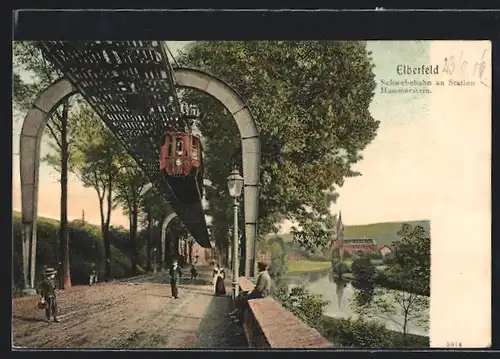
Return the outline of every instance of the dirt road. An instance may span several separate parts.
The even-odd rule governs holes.
[[[60,308],[60,323],[44,323],[44,311],[34,308],[38,297],[25,297],[13,299],[13,343],[14,347],[37,348],[220,348],[245,347],[246,343],[239,329],[225,315],[231,310],[230,286],[227,282],[228,297],[216,297],[212,295],[212,287],[209,281],[209,271],[203,269],[201,278],[195,284],[180,284],[179,289],[180,299],[171,298],[167,273],[158,273],[147,277],[137,278],[129,282],[113,283],[103,283],[92,286],[77,286],[58,293],[58,304]]]

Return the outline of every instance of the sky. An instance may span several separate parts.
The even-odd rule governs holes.
[[[380,126],[376,137],[363,152],[364,159],[353,167],[363,175],[359,177],[346,179],[345,184],[338,190],[340,197],[332,207],[333,213],[341,210],[344,224],[351,225],[391,221],[404,221],[429,219],[429,209],[426,205],[430,183],[426,183],[427,161],[431,155],[427,149],[432,140],[428,131],[429,113],[427,94],[383,94],[380,90],[380,80],[398,79],[396,72],[397,65],[404,64],[417,66],[428,63],[428,54],[429,42],[377,41],[368,43],[368,48],[372,53],[377,86],[376,92],[370,107],[370,112],[375,119],[380,121]],[[96,224],[100,223],[99,210],[95,190],[88,188],[84,188],[74,176],[70,176],[68,216],[70,220],[81,218],[84,210],[86,220]],[[59,218],[60,189],[57,172],[42,162],[40,171],[39,217]],[[14,114],[13,146],[13,209],[19,211],[21,206],[19,171],[19,135],[22,124],[22,116]],[[113,212],[111,221],[113,225],[128,227],[128,218],[118,209]],[[168,44],[174,55],[189,42],[168,41]],[[285,233],[289,230],[291,223],[283,223],[281,232]],[[42,155],[48,151],[47,144],[42,142]],[[415,182],[423,185],[415,186]]]

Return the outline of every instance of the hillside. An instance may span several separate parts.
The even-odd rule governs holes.
[[[38,217],[38,220],[41,221],[52,224],[57,225],[59,225],[59,221],[55,219],[43,217]],[[13,218],[21,218],[22,216],[21,212],[13,210]]]
[[[38,217],[38,221],[40,222],[44,222],[52,225],[59,226],[59,221],[60,220],[51,218],[43,217]],[[13,219],[15,218],[19,218],[19,220],[22,216],[21,212],[13,210]],[[95,228],[99,233],[100,231],[100,227],[101,226],[86,222],[86,225],[88,225]],[[71,223],[75,221],[73,220],[68,219],[68,223]]]
[[[419,225],[423,227],[427,235],[430,235],[430,221],[426,220],[419,221],[393,222],[373,223],[375,224],[345,226],[344,234],[345,238],[365,238],[363,237],[373,238],[376,242],[379,248],[385,245],[390,246],[394,240],[398,238],[397,234],[403,223],[407,223],[413,226]],[[284,234],[280,236],[284,242],[291,242],[293,238],[292,234]],[[271,235],[268,237],[272,237],[276,235]]]

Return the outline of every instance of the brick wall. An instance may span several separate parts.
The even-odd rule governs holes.
[[[360,251],[364,252],[365,253],[375,253],[377,250],[376,245],[372,244],[344,244],[344,250],[349,253],[356,253]]]
[[[271,297],[248,300],[248,307],[245,309],[243,317],[243,326],[245,334],[249,347],[260,348],[333,348],[333,344],[329,342],[316,330],[309,327],[287,310],[279,303]],[[239,285],[241,290],[252,290],[254,285],[251,281],[244,277],[240,277]]]

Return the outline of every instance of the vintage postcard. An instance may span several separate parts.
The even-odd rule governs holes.
[[[13,297],[12,348],[226,348],[372,348],[487,348],[491,343],[491,42],[485,41],[108,41],[81,42],[13,42]]]

